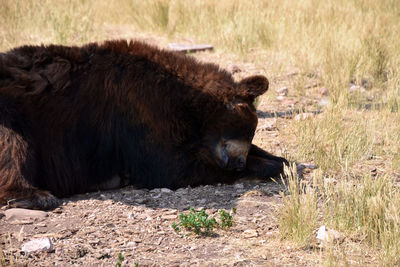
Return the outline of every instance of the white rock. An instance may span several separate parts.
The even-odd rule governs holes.
[[[236,183],[234,186],[235,189],[243,189],[244,187],[245,186],[241,183]]]
[[[321,106],[330,106],[331,104],[331,100],[330,102],[329,98],[325,97],[326,98],[323,98],[317,103]]]
[[[287,96],[288,94],[288,89],[287,87],[283,87],[275,91],[277,92],[279,96]]]
[[[161,189],[159,188],[155,188],[151,190],[150,189],[150,193],[160,193],[161,191]]]
[[[256,230],[252,229],[247,229],[249,230],[245,230],[243,233],[244,237],[247,238],[251,238],[258,237],[258,232]]]
[[[311,118],[314,118],[315,116],[315,114],[313,113],[304,113],[300,114],[297,114],[294,119],[297,121],[303,120]]]
[[[309,163],[300,163],[296,165],[297,169],[297,170],[310,169],[316,169],[319,167],[315,164]]]
[[[326,87],[322,87],[319,89],[319,93],[324,96],[328,96],[329,93]]]
[[[325,228],[327,227],[323,225],[318,229],[316,238],[321,242],[324,243],[331,243],[339,241],[341,238],[342,240],[342,236],[338,231],[331,229]]]
[[[137,247],[137,243],[133,241],[131,241],[127,243],[126,246],[129,247]]]
[[[281,95],[277,96],[277,100],[282,101],[286,100],[288,98],[284,97],[286,96]]]
[[[174,192],[170,189],[166,188],[162,188],[160,189],[161,193],[171,193]]]
[[[34,239],[23,244],[22,247],[22,251],[27,254],[38,252],[46,251],[49,252],[53,251],[54,249],[53,245],[50,239],[51,238],[41,238],[37,239]]]
[[[17,208],[11,208],[13,209],[9,209],[4,212],[6,219],[6,220],[10,221],[17,220],[38,219],[43,219],[49,215],[46,212],[38,210],[33,210]]]

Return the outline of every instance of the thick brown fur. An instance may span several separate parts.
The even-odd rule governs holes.
[[[280,174],[286,159],[273,156],[251,144],[257,123],[257,117],[253,103],[254,99],[268,89],[268,80],[262,76],[253,76],[236,83],[231,75],[213,64],[198,63],[194,58],[173,52],[164,51],[141,42],[120,40],[89,44],[82,47],[51,46],[25,46],[0,54],[0,203],[7,203],[11,206],[46,209],[55,207],[58,203],[57,198],[101,188],[111,180],[117,181],[116,187],[128,184],[148,188],[160,187],[177,188],[182,186],[229,182],[242,177],[255,177],[266,178]]]

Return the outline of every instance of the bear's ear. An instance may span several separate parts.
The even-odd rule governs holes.
[[[269,86],[269,82],[267,78],[265,76],[259,75],[254,75],[256,76],[251,76],[244,79],[239,82],[239,94],[244,97],[249,99],[252,103],[253,102],[255,98],[261,95],[267,91]]]

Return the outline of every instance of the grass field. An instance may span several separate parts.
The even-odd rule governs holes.
[[[321,265],[340,266],[350,265],[360,260],[352,258],[352,251],[366,251],[375,259],[373,263],[382,266],[400,265],[400,127],[400,2],[395,0],[368,0],[238,1],[232,0],[210,1],[159,0],[151,1],[123,0],[114,1],[32,0],[0,0],[0,50],[5,51],[18,45],[43,43],[76,44],[109,39],[113,28],[161,36],[171,40],[189,38],[202,43],[212,43],[220,54],[233,54],[241,61],[262,65],[268,61],[268,76],[277,77],[293,71],[302,75],[295,76],[290,93],[294,97],[306,95],[303,76],[312,77],[329,91],[329,103],[322,107],[324,113],[314,118],[300,121],[292,120],[281,131],[282,138],[290,144],[288,154],[289,158],[298,162],[309,161],[316,163],[320,168],[313,173],[313,183],[299,185],[296,175],[287,183],[291,194],[284,196],[284,204],[277,213],[283,238],[297,243],[301,251],[315,234],[316,227],[322,224],[340,231],[351,241],[333,245],[314,253],[321,253]],[[353,93],[349,90],[351,82],[365,87],[366,91]]]

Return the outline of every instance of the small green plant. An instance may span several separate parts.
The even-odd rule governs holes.
[[[195,211],[193,207],[190,207],[189,214],[181,213],[179,217],[179,223],[173,222],[171,227],[177,232],[181,232],[182,228],[186,230],[194,233],[200,235],[207,235],[211,234],[214,228],[218,228],[227,229],[233,225],[233,217],[230,213],[223,209],[219,210],[220,222],[219,224],[215,217],[209,217],[205,210]],[[236,208],[232,208],[232,214],[236,214]]]
[[[233,222],[233,218],[231,214],[230,213],[226,211],[221,209],[220,211],[219,209],[220,221],[221,219],[220,227],[224,229],[227,228],[231,227]],[[234,211],[233,213],[235,213]]]
[[[121,252],[118,254],[118,259],[116,264],[115,267],[121,267],[122,265],[123,260],[124,262],[124,258]],[[135,265],[136,267],[136,262]]]

